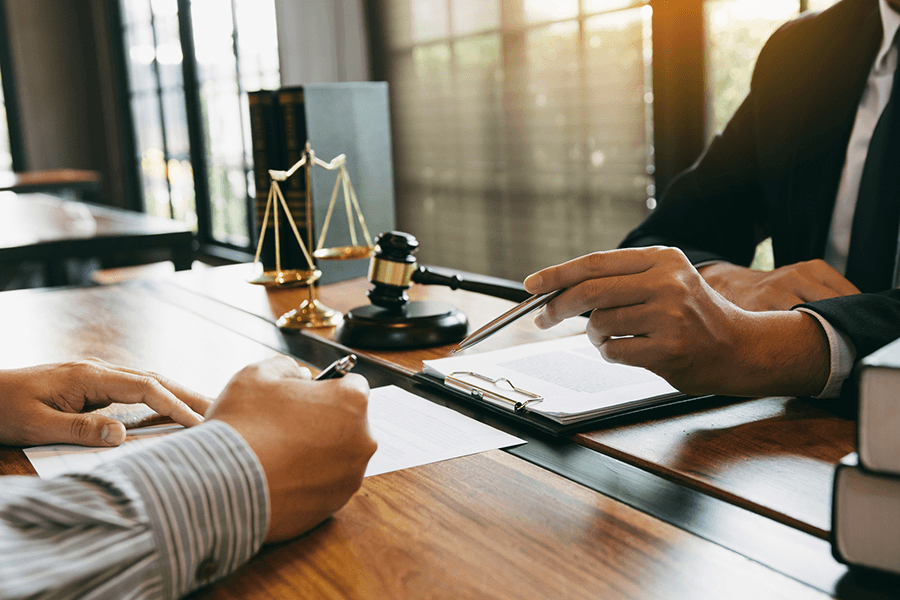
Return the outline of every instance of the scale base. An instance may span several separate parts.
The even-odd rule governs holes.
[[[457,342],[464,338],[468,330],[468,322],[464,313],[448,303],[432,301],[413,301],[404,305],[401,310],[391,310],[373,305],[368,305],[355,308],[348,312],[334,334],[338,342],[351,347],[368,348],[415,348],[445,345]]]
[[[300,329],[333,327],[341,321],[342,316],[339,312],[325,306],[315,299],[303,301],[298,308],[290,311],[281,316],[277,322],[277,326],[282,329],[296,330]]]

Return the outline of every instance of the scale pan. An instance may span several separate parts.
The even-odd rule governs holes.
[[[319,249],[313,252],[313,256],[318,259],[327,260],[351,260],[369,258],[372,254],[374,247],[358,245],[356,246],[343,246]]]
[[[321,277],[322,273],[320,270],[313,270],[293,269],[295,270],[271,271],[266,271],[258,274],[248,280],[249,283],[266,286],[288,287],[310,285]]]

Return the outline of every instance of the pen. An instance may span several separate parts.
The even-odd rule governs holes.
[[[565,288],[548,293],[533,296],[496,318],[461,341],[451,353],[457,353],[478,343],[522,317],[544,306],[563,292]]]
[[[322,371],[315,377],[315,380],[323,380],[339,378],[350,372],[355,365],[357,360],[356,354],[350,354],[332,363]]]

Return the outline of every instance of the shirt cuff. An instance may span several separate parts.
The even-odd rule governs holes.
[[[824,330],[829,341],[830,353],[830,373],[824,389],[814,398],[821,399],[837,398],[840,394],[842,385],[850,374],[855,360],[856,352],[855,347],[849,337],[842,332],[836,329],[821,315],[811,310],[802,307],[794,309],[814,317]]]
[[[181,433],[169,436],[143,450],[113,462],[110,466],[120,470],[130,479],[141,496],[153,531],[159,571],[163,577],[163,598],[179,598],[197,588],[228,575],[248,560],[261,546],[268,530],[269,500],[264,471],[252,449],[232,427],[220,421],[211,421]]]

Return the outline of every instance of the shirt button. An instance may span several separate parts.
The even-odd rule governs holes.
[[[204,582],[210,579],[216,575],[219,567],[218,563],[219,562],[211,558],[207,558],[201,562],[196,571],[196,579],[201,582]]]

